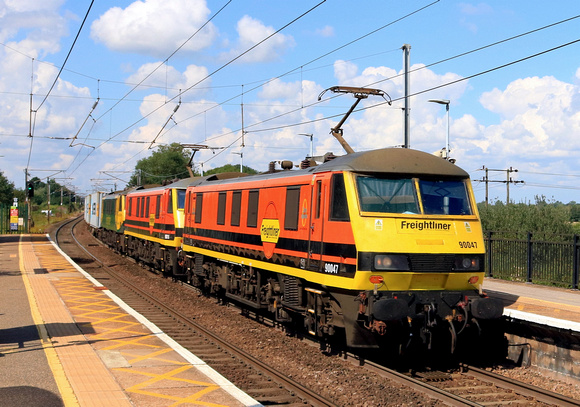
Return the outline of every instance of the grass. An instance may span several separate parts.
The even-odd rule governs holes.
[[[42,234],[47,233],[48,227],[51,225],[62,221],[78,215],[81,213],[77,208],[71,212],[68,210],[72,209],[67,206],[52,205],[51,210],[50,221],[46,213],[42,213],[41,211],[32,211],[32,223],[30,227],[30,233],[35,234]]]

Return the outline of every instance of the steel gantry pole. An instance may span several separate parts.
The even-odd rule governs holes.
[[[404,59],[404,93],[405,91],[404,101],[404,148],[410,148],[410,102],[409,98],[410,90],[410,80],[409,76],[410,64],[410,52],[411,46],[408,44],[404,44],[402,47]]]

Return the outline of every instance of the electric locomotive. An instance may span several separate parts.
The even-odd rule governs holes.
[[[143,264],[164,273],[178,275],[180,269],[177,263],[178,253],[181,248],[184,217],[184,202],[186,186],[192,181],[188,178],[167,185],[152,188],[138,189],[128,192],[124,198],[124,209],[117,209],[123,214],[117,213],[116,219],[123,217],[122,228],[120,223],[118,233],[123,233],[123,240],[120,244],[120,252],[134,258]],[[123,205],[120,201],[118,205]]]
[[[502,316],[504,305],[482,293],[484,244],[481,226],[468,173],[448,161],[426,153],[409,149],[388,148],[339,156],[320,165],[298,170],[287,170],[240,178],[203,177],[192,181],[185,194],[185,213],[182,248],[177,262],[190,283],[224,298],[237,301],[259,312],[269,311],[280,321],[303,325],[309,333],[329,343],[340,336],[350,348],[389,348],[401,353],[414,348],[453,351],[463,338],[484,338]]]

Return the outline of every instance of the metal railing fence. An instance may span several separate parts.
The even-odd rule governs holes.
[[[578,235],[540,236],[535,236],[531,233],[499,232],[488,231],[484,234],[486,246],[485,269],[486,275],[500,279],[548,285],[569,288],[578,289],[579,277],[579,252],[580,244]]]

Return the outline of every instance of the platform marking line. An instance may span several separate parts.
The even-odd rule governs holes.
[[[158,374],[147,372],[137,371],[133,369],[123,368],[119,368],[113,369],[129,373],[133,373],[150,377],[151,379],[131,387],[126,390],[129,392],[177,401],[174,405],[186,403],[199,405],[221,407],[228,407],[224,405],[202,401],[198,399],[207,394],[220,389],[220,386],[215,384],[177,377],[174,376],[193,368],[191,365],[186,365],[163,374]],[[204,388],[184,398],[165,394],[148,390],[145,389],[164,380],[181,382],[197,386],[203,386]]]
[[[28,278],[26,268],[24,264],[22,247],[23,241],[23,234],[20,237],[18,248],[19,266],[28,299],[33,320],[39,332],[41,343],[61,397],[65,407],[78,407],[79,403],[67,378],[62,365],[52,342],[49,337],[36,301],[32,287]]]

